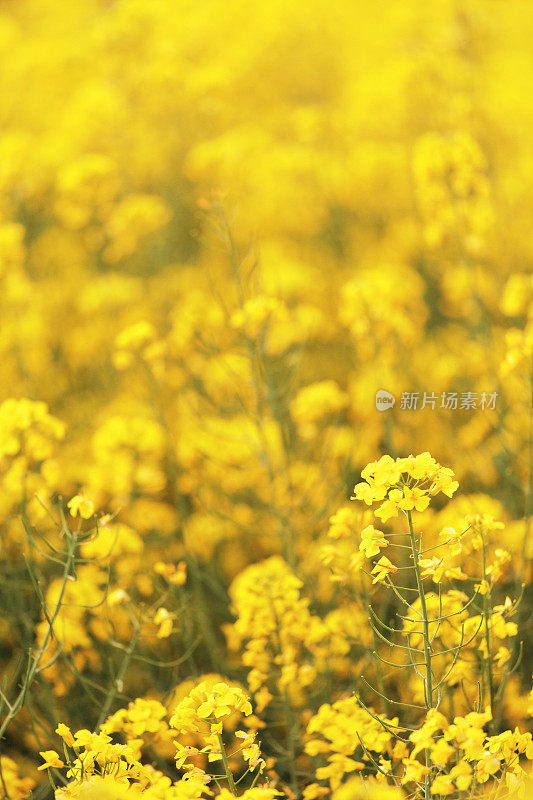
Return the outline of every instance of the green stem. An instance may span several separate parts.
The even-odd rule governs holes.
[[[261,370],[261,365],[267,373],[269,368],[266,363],[261,364],[261,352],[250,337],[245,333],[244,341],[251,370],[255,404],[253,420],[259,436],[262,452],[262,459],[267,471],[270,489],[270,499],[271,509],[278,522],[278,531],[284,559],[293,570],[295,566],[294,537],[292,529],[284,515],[278,508],[276,500],[276,487],[275,472],[270,455],[268,440],[264,430],[265,408],[264,386],[270,389],[267,379],[263,380]],[[218,210],[222,233],[227,249],[229,261],[237,289],[239,306],[242,311],[246,302],[245,288],[242,278],[242,259],[234,239],[230,224],[221,205]],[[283,428],[276,415],[276,410],[270,401],[270,409],[278,422],[283,441]]]
[[[419,561],[419,556],[412,521],[411,511],[407,511],[410,540],[417,585],[421,606],[423,629],[424,652],[425,670],[426,674],[424,683],[425,705],[428,712],[433,708],[432,660],[428,618],[425,594]],[[424,795],[427,800],[432,797],[430,785],[430,779],[428,774],[425,780],[425,791]],[[426,763],[429,767],[429,756],[426,750]]]
[[[295,716],[287,686],[284,686],[282,691],[280,684],[282,675],[282,671],[280,666],[277,684],[283,706],[286,724],[286,736],[288,768],[290,776],[291,789],[295,797],[298,796],[298,778],[296,770],[296,756],[295,739],[299,743],[298,724]],[[281,624],[275,606],[271,602],[272,614],[276,626],[275,630],[276,636],[276,654],[280,655],[283,651],[281,632]]]
[[[419,596],[421,604],[423,627],[424,655],[426,673],[425,684],[425,698],[427,711],[433,708],[432,664],[431,649],[426,601],[418,555],[415,536],[412,523],[412,518],[409,510],[407,513],[411,546]]]
[[[108,715],[114,701],[118,693],[122,691],[122,685],[124,677],[128,668],[140,636],[140,625],[137,623],[132,637],[123,659],[118,673],[114,681],[111,689],[107,695],[98,720],[97,731],[105,721]]]
[[[288,753],[288,765],[290,776],[291,789],[296,797],[298,794],[298,780],[296,770],[296,753],[294,740],[296,729],[296,721],[287,688],[285,687],[283,695],[283,700],[287,726],[287,737],[286,737]]]
[[[529,421],[528,450],[529,459],[528,472],[528,479],[525,491],[525,501],[524,516],[525,520],[524,531],[524,535],[522,545],[522,558],[518,581],[519,582],[518,591],[523,580],[527,559],[527,547],[529,539],[530,526],[533,515],[533,355],[532,353],[530,365],[530,398]]]
[[[375,665],[376,668],[378,687],[382,700],[382,710],[384,714],[387,714],[389,706],[388,700],[386,698],[385,686],[383,672],[381,665],[381,663],[378,658]],[[371,607],[367,587],[363,578],[361,581],[362,592],[366,610]],[[380,645],[380,641],[372,624],[370,626],[372,630],[374,650],[377,654]]]
[[[73,563],[77,544],[77,539],[65,527],[64,532],[66,537],[68,537],[68,545],[64,567],[61,582],[61,587],[53,613],[49,616],[44,612],[49,622],[49,626],[39,649],[29,667],[23,684],[15,701],[10,705],[9,710],[0,727],[0,743],[5,732],[12,721],[22,708],[24,704],[26,695],[39,669],[43,657],[51,637],[53,636],[53,626],[61,607],[64,594],[70,574],[70,570]]]
[[[236,793],[236,787],[227,756],[222,736],[221,734],[217,734],[219,743],[221,756],[223,763],[226,776],[230,790],[235,797]]]
[[[493,713],[494,699],[494,692],[491,649],[491,640],[490,621],[492,606],[490,588],[483,596],[483,604],[484,632],[487,654],[484,661],[486,672],[486,679],[488,686],[490,709],[491,714]],[[482,551],[483,556],[483,580],[487,582],[486,571],[486,547],[484,539]],[[489,729],[493,726],[491,722]]]

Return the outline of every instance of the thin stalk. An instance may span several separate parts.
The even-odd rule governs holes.
[[[379,659],[375,665],[376,667],[377,679],[379,691],[379,695],[382,699],[382,709],[383,713],[387,714],[389,706],[388,705],[388,698],[386,697],[383,673]],[[371,607],[366,584],[362,579],[361,584],[365,606],[370,612],[374,614],[372,607]],[[373,628],[372,629],[374,651],[377,651],[379,647],[379,640]]]
[[[132,637],[123,659],[118,673],[114,681],[111,689],[107,695],[98,720],[97,729],[99,729],[107,717],[114,701],[118,693],[122,692],[122,686],[124,677],[131,661],[132,657],[140,636],[140,625],[137,623]]]
[[[64,594],[70,574],[71,566],[73,565],[77,542],[76,537],[65,528],[65,534],[68,538],[68,544],[66,556],[61,582],[61,586],[56,604],[51,615],[45,614],[49,624],[48,628],[38,651],[30,662],[23,684],[14,702],[9,706],[9,710],[0,727],[0,743],[10,724],[22,708],[27,694],[36,675],[39,670],[44,653],[53,634],[53,626],[61,607]]]
[[[533,516],[533,355],[532,353],[530,364],[530,398],[529,421],[528,448],[529,463],[528,466],[528,479],[525,491],[524,526],[524,536],[522,544],[521,561],[521,566],[518,577],[518,591],[523,580],[527,561],[527,549],[529,538],[531,520]]]
[[[492,607],[490,588],[483,596],[483,604],[484,634],[487,653],[485,659],[486,675],[486,679],[488,686],[489,701],[491,714],[493,713],[494,697],[494,691],[491,650],[491,642],[490,619]],[[483,580],[486,581],[486,548],[484,540],[482,549],[483,559]]]
[[[419,596],[421,604],[423,630],[424,652],[425,670],[424,689],[426,708],[428,712],[433,708],[433,682],[432,659],[428,617],[425,594],[419,561],[419,556],[412,521],[411,511],[407,511],[410,541]],[[427,800],[432,797],[429,773],[425,778],[425,788],[424,795]],[[426,750],[426,763],[429,767],[429,756]]]
[[[224,767],[225,773],[231,793],[235,796],[236,794],[236,788],[234,779],[231,770],[227,756],[223,740],[221,733],[217,734],[220,750],[222,760]]]
[[[290,776],[291,788],[296,796],[298,793],[298,780],[296,770],[296,753],[294,743],[294,736],[296,728],[296,722],[289,695],[287,688],[285,687],[283,695],[283,702],[287,726],[287,734],[286,738],[288,753],[288,765]]]

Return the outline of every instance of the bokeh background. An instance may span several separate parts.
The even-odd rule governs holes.
[[[47,530],[47,507],[81,492],[112,518],[88,553],[101,561],[80,565],[73,595],[95,605],[104,587],[153,604],[172,564],[186,564],[188,581],[173,613],[176,638],[147,633],[151,657],[172,659],[195,644],[195,664],[171,668],[174,683],[192,674],[238,669],[224,633],[234,618],[228,587],[250,565],[279,554],[300,577],[318,609],[332,602],[319,555],[332,513],[348,498],[364,464],[388,452],[393,457],[426,451],[454,470],[460,483],[455,509],[489,514],[507,525],[500,537],[513,556],[507,585],[520,584],[533,551],[527,537],[532,507],[532,315],[533,109],[531,102],[533,7],[528,0],[432,0],[287,4],[279,0],[74,0],[3,0],[0,7],[0,440],[2,559],[0,649],[6,687],[15,686],[23,668],[20,656],[42,632],[42,609],[22,561],[29,545],[19,518],[23,511],[38,529]],[[8,738],[8,752],[32,771],[38,742],[49,735],[52,715],[89,728],[99,715],[78,702],[84,679],[106,686],[114,674],[107,615],[73,603],[63,614],[64,652],[77,669],[69,670],[59,660],[45,672],[35,702],[40,729],[23,713]],[[135,665],[123,697],[169,691],[169,671]],[[516,720],[531,670],[527,645],[507,717]],[[117,599],[113,637],[130,642],[131,621]],[[34,554],[36,568],[53,598],[55,568]],[[530,635],[531,595],[526,587],[521,614],[522,637]],[[379,411],[374,398],[380,388],[395,394],[395,407]],[[419,393],[418,408],[402,408],[402,393]],[[442,408],[442,395],[456,392],[458,408]],[[423,392],[436,395],[435,408],[423,404]],[[492,407],[483,407],[482,394],[495,394]]]

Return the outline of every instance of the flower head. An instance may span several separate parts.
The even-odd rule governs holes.
[[[94,515],[94,503],[90,500],[79,494],[77,494],[69,501],[67,505],[70,511],[71,516],[75,517],[79,514],[80,517],[84,519],[88,519]]]
[[[379,554],[381,548],[387,547],[388,543],[381,531],[375,529],[373,525],[368,525],[361,533],[361,542],[359,546],[359,551],[364,552],[368,559],[369,558]]]
[[[387,557],[383,556],[377,563],[371,573],[375,576],[372,582],[374,583],[383,581],[387,575],[394,573],[398,571],[397,567],[393,565]]]
[[[60,758],[57,752],[53,750],[49,750],[47,751],[40,751],[39,754],[44,760],[44,763],[38,767],[38,770],[44,770],[50,768],[60,768],[64,767],[64,762]]]
[[[369,505],[376,501],[383,501],[374,514],[384,522],[390,518],[398,515],[399,511],[423,511],[428,507],[431,497],[441,492],[451,497],[458,487],[457,481],[453,480],[454,472],[450,469],[439,465],[429,453],[425,452],[417,456],[411,456],[394,460],[387,454],[377,461],[369,464],[363,469],[361,475],[364,480],[355,486],[352,498],[360,500]]]

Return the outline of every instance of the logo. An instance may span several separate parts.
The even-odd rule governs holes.
[[[380,411],[384,411],[388,409],[393,407],[395,403],[395,396],[389,392],[383,389],[381,389],[376,392],[375,399],[376,408]]]

